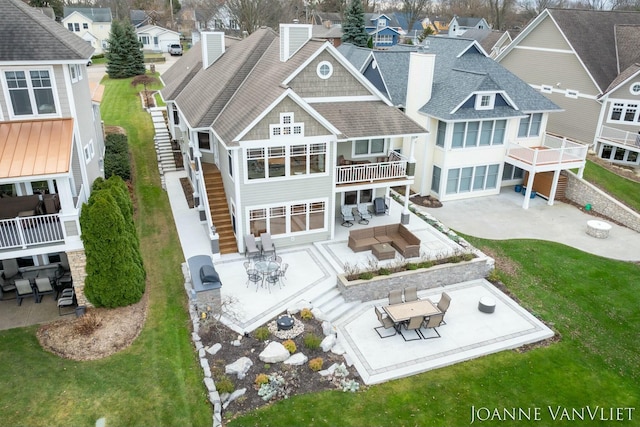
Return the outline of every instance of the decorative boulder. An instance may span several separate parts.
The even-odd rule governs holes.
[[[221,351],[222,345],[219,343],[217,343],[212,346],[207,348],[206,347],[206,352],[212,355],[215,355],[220,349]]]
[[[302,353],[296,353],[283,362],[284,364],[298,366],[304,365],[308,360],[308,357]]]
[[[322,328],[324,336],[326,336],[334,334],[336,332],[331,322],[327,321],[323,321],[322,324]]]
[[[238,379],[243,379],[250,368],[254,363],[247,357],[242,357],[232,363],[225,366],[225,373],[230,374],[236,374]]]
[[[290,357],[289,351],[279,342],[274,341],[269,343],[265,349],[260,353],[259,358],[262,362],[267,363],[275,363],[282,362],[286,360]]]
[[[346,351],[343,346],[340,342],[336,342],[334,346],[331,348],[331,352],[337,355],[342,355],[346,353]]]
[[[288,313],[292,314],[296,314],[302,310],[303,309],[308,308],[306,309],[311,309],[312,306],[311,303],[305,300],[301,300],[291,305],[287,310]]]
[[[315,319],[322,321],[327,320],[326,316],[325,315],[322,311],[322,310],[316,307],[317,308],[313,308],[311,311]]]
[[[335,344],[337,339],[336,335],[332,334],[325,337],[320,344],[323,351],[326,352],[330,350]]]

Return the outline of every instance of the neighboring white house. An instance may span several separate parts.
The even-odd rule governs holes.
[[[136,29],[136,32],[138,39],[142,44],[143,50],[158,52],[168,52],[169,45],[174,44],[180,44],[180,33],[155,25],[146,25]]]
[[[103,177],[104,143],[99,104],[93,101],[86,65],[94,49],[54,21],[19,0],[1,0],[0,5],[0,42],[4,51],[0,58],[0,210],[0,267],[8,283],[26,273],[54,279],[59,265],[71,274],[79,304],[86,304],[83,294],[85,270],[85,257],[79,218],[83,203],[87,202],[94,179]]]
[[[449,37],[457,37],[462,35],[468,30],[473,28],[478,29],[491,29],[491,27],[487,21],[483,18],[471,17],[464,17],[454,16],[450,22],[448,26],[448,33]]]
[[[108,41],[111,30],[112,16],[110,8],[86,8],[64,7],[64,17],[61,24],[70,31],[77,35],[90,44],[95,50],[94,54],[103,54],[108,45]]]

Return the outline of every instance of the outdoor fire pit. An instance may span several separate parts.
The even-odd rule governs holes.
[[[292,317],[288,316],[283,316],[279,318],[278,318],[276,322],[278,330],[289,330],[293,328],[294,324],[294,320]]]

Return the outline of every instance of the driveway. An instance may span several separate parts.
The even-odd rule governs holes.
[[[87,73],[90,83],[94,83],[98,84],[106,74],[106,64],[93,64],[87,68]],[[175,62],[181,58],[181,56],[172,56],[164,52],[165,62],[163,63],[155,63],[156,71],[160,73],[160,75],[172,66]],[[149,64],[146,64],[146,68],[149,69]]]

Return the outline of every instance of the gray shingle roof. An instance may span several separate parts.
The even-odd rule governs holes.
[[[348,43],[343,43],[336,49],[344,56],[359,70],[360,70],[371,53],[371,49],[364,48],[358,47],[352,44]]]
[[[619,85],[626,81],[628,79],[640,72],[640,63],[634,63],[621,72],[617,77],[610,85],[603,94],[603,95],[614,89]]]
[[[505,32],[496,30],[486,29],[471,28],[464,33],[462,37],[466,39],[471,39],[476,40],[480,44],[487,54],[490,54],[492,50],[495,45],[500,39]]]
[[[94,51],[93,47],[76,35],[72,33],[50,18],[28,6],[20,0],[1,0],[0,5],[0,40],[12,42],[0,42],[0,62],[9,61],[36,61],[85,60],[90,58]]]
[[[615,29],[616,25],[640,25],[640,12],[579,10],[575,9],[549,9],[549,12],[560,28],[602,91],[604,91],[617,76],[619,72],[616,51]],[[638,51],[637,44],[632,50]],[[625,68],[621,67],[620,72]]]
[[[473,41],[459,38],[439,37],[429,37],[429,46],[424,52],[436,54],[434,77],[431,100],[419,111],[442,120],[465,120],[481,118],[504,118],[518,116],[528,112],[557,111],[561,109],[516,76],[472,46]],[[394,51],[374,51],[373,53],[387,88],[390,100],[395,105],[406,105],[407,84],[410,52],[418,49],[414,47],[410,50],[405,48]],[[472,108],[461,108],[452,113],[476,91],[487,91],[504,92],[517,105],[517,110],[510,107],[497,107],[492,110],[477,111]]]
[[[618,61],[618,67],[619,71],[623,71],[633,64],[639,62],[640,62],[640,25],[615,25],[615,32],[616,46]]]
[[[90,19],[94,22],[112,22],[112,14],[110,8],[93,8],[71,7],[64,7],[63,12],[65,18],[72,14],[73,12],[77,12]]]

